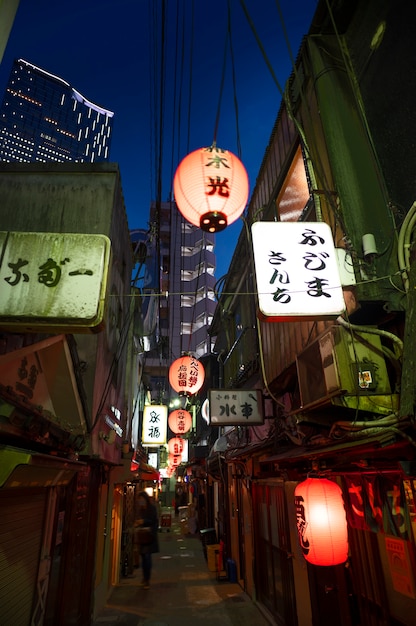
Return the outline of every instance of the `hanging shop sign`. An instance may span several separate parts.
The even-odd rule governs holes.
[[[98,332],[103,321],[111,247],[110,241],[105,235],[19,232],[0,232],[0,327],[6,330],[32,332],[36,331],[53,333],[64,332]]]
[[[295,490],[295,498],[296,520],[299,540],[304,558],[311,564],[325,566],[331,566],[344,563],[348,557],[348,532],[346,514],[341,488],[334,482],[324,478],[310,478],[298,484]]]
[[[240,217],[246,207],[249,191],[248,175],[241,161],[231,152],[214,145],[196,150],[186,156],[179,165],[176,171],[173,184],[175,200],[179,210],[185,219],[192,224],[205,231],[214,233],[221,231]]]
[[[241,425],[250,426],[254,424],[262,424],[264,420],[263,415],[263,404],[261,390],[209,390],[209,411],[210,425],[214,426],[229,425]]]
[[[258,316],[265,321],[294,321],[300,318],[309,320],[335,318],[344,312],[345,305],[332,233],[329,225],[323,222],[255,222],[252,226],[252,237],[258,297]]]
[[[167,415],[168,407],[164,405],[145,405],[143,415],[142,440],[142,445],[149,446],[165,444],[167,437]]]

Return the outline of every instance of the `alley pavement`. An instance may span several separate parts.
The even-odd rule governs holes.
[[[113,590],[105,607],[93,622],[93,626],[186,626],[190,625],[207,626],[268,626],[272,624],[236,582],[218,579],[216,573],[210,570],[204,555],[203,545],[198,535],[182,534],[178,520],[173,520],[171,530],[163,529],[159,532],[160,552],[153,555],[153,568],[150,589],[146,590],[140,586],[142,576],[140,568],[134,570],[133,574],[121,580]]]

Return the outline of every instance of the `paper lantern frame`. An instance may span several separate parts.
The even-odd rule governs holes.
[[[348,531],[345,508],[341,489],[336,483],[324,478],[309,478],[298,484],[295,490],[295,497],[296,517],[299,540],[304,558],[310,563],[315,565],[330,566],[344,563],[348,557]]]
[[[238,219],[245,209],[249,194],[249,182],[247,173],[243,164],[233,153],[215,146],[198,149],[187,155],[180,163],[176,171],[173,184],[175,200],[178,208],[187,221],[207,232],[219,232]]]

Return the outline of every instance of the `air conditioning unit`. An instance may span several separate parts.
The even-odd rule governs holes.
[[[388,374],[380,337],[376,334],[364,332],[352,333],[347,329],[335,324],[329,328],[297,356],[297,367],[302,409],[312,405],[328,403],[351,408],[366,410],[378,413],[387,413],[393,409],[393,399]]]

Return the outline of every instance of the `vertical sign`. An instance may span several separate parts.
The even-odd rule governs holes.
[[[163,405],[146,405],[144,408],[142,434],[142,445],[147,446],[155,445],[156,446],[166,443],[167,429],[167,406]]]

